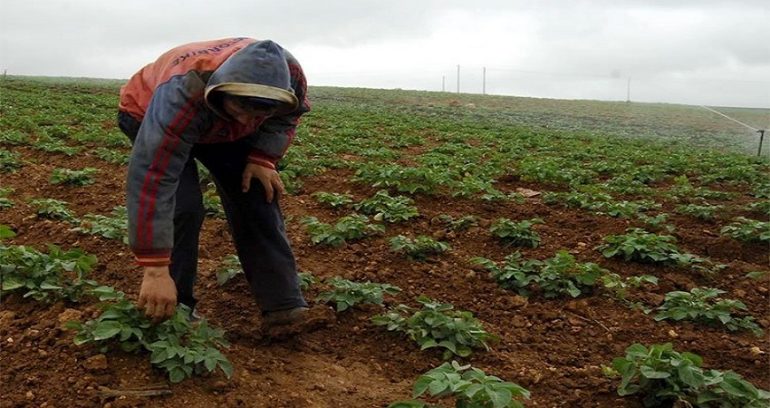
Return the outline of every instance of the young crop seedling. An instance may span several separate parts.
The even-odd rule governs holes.
[[[770,200],[761,200],[763,201],[758,201],[747,205],[746,208],[749,211],[757,212],[765,215],[770,216]]]
[[[619,396],[640,395],[644,407],[667,407],[672,406],[693,407],[760,408],[770,406],[770,392],[759,389],[733,371],[706,370],[701,367],[703,362],[701,357],[692,353],[675,351],[670,343],[653,345],[646,347],[640,344],[634,344],[627,348],[625,357],[620,357],[613,359],[609,375],[622,377],[617,391]]]
[[[219,196],[213,183],[210,183],[207,190],[202,194],[203,204],[206,215],[215,218],[221,219],[225,219],[226,215]]]
[[[702,220],[713,220],[717,212],[722,210],[725,207],[717,205],[716,206],[710,205],[706,205],[688,204],[686,205],[681,205],[677,207],[676,211],[681,214],[689,215]]]
[[[16,236],[15,232],[9,227],[6,225],[0,224],[0,240],[10,238],[12,238]],[[1,272],[3,270],[1,269],[0,269]]]
[[[10,151],[5,149],[0,149],[0,173],[7,173],[14,172],[23,166],[20,160],[20,154],[15,152]]]
[[[440,185],[445,184],[447,180],[445,176],[432,169],[420,167],[404,167],[398,164],[384,165],[377,163],[366,163],[358,168],[354,177],[353,181],[366,183],[376,188],[381,187],[394,187],[400,192],[432,194],[436,193]]]
[[[305,291],[318,282],[318,280],[312,273],[308,272],[299,272],[298,274],[300,286],[301,290]]]
[[[4,130],[0,132],[0,145],[19,145],[28,144],[29,142],[27,135],[22,132],[18,130]]]
[[[93,154],[100,159],[113,164],[123,165],[127,165],[129,161],[130,155],[126,154],[121,151],[113,149],[103,147],[99,147],[93,150]]]
[[[101,236],[105,238],[119,240],[126,244],[128,243],[128,223],[126,207],[119,206],[113,208],[110,217],[94,214],[86,214],[81,221],[80,226],[73,229],[75,231],[88,234]]]
[[[412,239],[402,235],[399,235],[390,239],[391,251],[401,254],[405,254],[409,259],[416,260],[425,260],[431,255],[437,255],[448,251],[452,248],[445,242],[437,241],[430,237],[422,235]]]
[[[69,146],[61,140],[55,140],[51,140],[43,141],[39,141],[33,145],[36,149],[44,151],[50,153],[59,153],[63,154],[67,156],[72,156],[81,152],[81,148],[77,147]]]
[[[97,169],[93,168],[86,168],[79,170],[74,170],[62,168],[58,168],[53,170],[50,180],[51,184],[61,184],[79,186],[89,185],[94,183],[93,175],[97,173]]]
[[[540,244],[540,236],[531,227],[536,224],[542,224],[544,220],[537,218],[515,222],[506,218],[499,218],[490,226],[490,233],[505,243],[510,245],[535,248]]]
[[[727,200],[733,197],[735,193],[710,190],[704,187],[694,187],[687,178],[686,176],[674,178],[675,185],[668,190],[664,195],[672,201],[677,201],[690,202],[694,200],[702,201],[703,200]]]
[[[530,392],[526,389],[517,384],[505,381],[495,376],[487,375],[484,371],[469,365],[462,365],[455,361],[447,362],[427,372],[419,377],[413,386],[413,398],[418,398],[426,394],[436,398],[454,397],[457,407],[472,408],[524,408],[523,404],[520,399],[530,399]],[[388,408],[427,408],[432,406],[420,400],[398,401],[389,405]]]
[[[312,195],[319,203],[326,205],[332,208],[340,208],[352,203],[353,199],[350,194],[346,194],[323,192],[317,192]]]
[[[243,272],[239,259],[236,255],[229,255],[224,258],[221,266],[217,269],[216,274],[216,278],[218,286],[222,286],[238,274],[244,273]]]
[[[607,258],[616,257],[621,257],[627,261],[633,260],[634,261],[652,263],[678,263],[681,254],[675,244],[676,240],[673,236],[667,235],[657,235],[638,228],[626,229],[626,234],[622,235],[611,235],[604,238],[605,243],[596,248]]]
[[[176,383],[194,375],[215,371],[218,367],[229,378],[232,374],[232,365],[219,349],[229,347],[222,330],[210,327],[205,319],[194,322],[190,321],[191,310],[183,305],[179,305],[174,315],[163,323],[155,325],[130,301],[125,298],[124,294],[108,287],[101,287],[97,292],[101,292],[100,299],[110,301],[102,305],[103,313],[95,319],[85,322],[69,322],[68,328],[76,330],[75,345],[91,343],[101,346],[102,351],[106,351],[110,345],[117,344],[123,351],[134,352],[144,349],[151,353],[150,360],[153,365],[166,371],[171,382]]]
[[[453,231],[459,231],[468,229],[472,226],[478,226],[479,217],[471,215],[467,215],[456,219],[451,216],[446,214],[443,214],[431,220],[433,224],[434,220],[443,224],[449,229]]]
[[[312,244],[323,244],[337,247],[342,245],[349,241],[357,240],[372,235],[381,233],[385,230],[384,226],[376,224],[369,224],[368,217],[357,214],[352,215],[340,218],[334,226],[320,222],[316,217],[305,217],[302,222],[306,227],[311,237]]]
[[[736,217],[733,223],[726,226],[721,229],[721,234],[728,236],[741,241],[750,242],[770,242],[770,222],[764,222],[743,217]]]
[[[60,220],[70,222],[76,222],[78,221],[72,212],[67,208],[68,202],[54,199],[36,199],[29,202],[31,205],[36,208],[37,217],[55,220]]]
[[[419,216],[418,209],[413,205],[415,201],[410,198],[402,196],[398,196],[394,197],[390,196],[386,190],[380,190],[372,197],[354,205],[354,209],[368,215],[373,215],[374,221],[383,221],[393,223],[404,221]]]
[[[57,246],[49,245],[47,254],[26,246],[8,246],[0,245],[0,270],[2,286],[0,292],[5,293],[18,291],[23,293],[23,297],[31,297],[39,301],[52,301],[64,299],[74,302],[79,301],[86,290],[96,286],[96,281],[85,279],[97,261],[95,256],[89,255],[78,249],[63,251]]]
[[[755,322],[753,316],[748,316],[740,318],[732,315],[733,311],[744,311],[748,309],[741,301],[730,299],[719,299],[718,296],[727,292],[714,288],[693,288],[690,292],[676,291],[667,293],[663,304],[658,308],[660,312],[655,316],[655,320],[659,321],[668,319],[676,321],[688,320],[712,325],[721,324],[731,331],[744,329],[752,331],[757,336],[761,336],[763,332]]]
[[[545,298],[553,298],[568,295],[574,298],[591,292],[599,278],[610,272],[593,263],[578,263],[575,258],[566,251],[561,250],[554,257],[544,261],[534,260],[524,260],[519,252],[507,256],[502,267],[498,266],[495,262],[484,258],[473,258],[471,262],[484,266],[502,287],[517,291],[520,295],[529,296],[535,285]]]
[[[453,355],[464,357],[470,356],[474,348],[482,348],[489,351],[489,342],[497,341],[497,337],[486,331],[479,320],[475,318],[471,312],[453,310],[454,306],[450,304],[440,303],[421,295],[417,300],[422,306],[421,310],[416,310],[406,305],[401,304],[383,314],[372,317],[372,322],[379,326],[386,326],[388,331],[399,331],[406,334],[418,344],[422,350],[438,347],[444,349],[443,356],[446,360]]]
[[[336,307],[336,312],[342,312],[358,304],[371,304],[382,305],[384,294],[393,295],[398,293],[402,290],[394,285],[368,282],[361,283],[351,281],[337,277],[329,279],[325,283],[331,286],[331,290],[320,293],[318,297],[319,301],[326,303],[334,303]]]
[[[145,340],[147,350],[151,352],[150,361],[153,365],[163,369],[168,373],[169,379],[173,384],[195,375],[214,372],[218,367],[230,379],[233,369],[231,362],[221,353],[220,349],[229,347],[229,343],[224,339],[224,331],[210,326],[205,319],[192,323],[189,318],[192,311],[181,304],[174,315],[168,320],[158,326],[150,339]]]
[[[643,275],[624,278],[615,273],[609,273],[601,276],[601,281],[604,288],[611,293],[613,297],[622,302],[631,308],[641,310],[646,313],[650,313],[652,309],[639,302],[632,302],[628,300],[628,295],[629,289],[637,288],[644,284],[658,285],[658,278],[651,275]]]
[[[0,188],[0,210],[13,207],[13,201],[9,198],[7,196],[15,190],[11,188]]]

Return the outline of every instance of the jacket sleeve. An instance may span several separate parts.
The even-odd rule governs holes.
[[[170,255],[174,240],[173,233],[173,219],[175,204],[175,195],[181,173],[189,157],[192,147],[203,130],[206,115],[203,109],[203,91],[205,84],[194,72],[174,77],[155,89],[133,146],[127,175],[127,199],[129,244],[139,264],[145,266],[161,266],[170,264]]]
[[[248,140],[252,150],[249,155],[248,161],[272,169],[276,169],[277,163],[284,155],[295,136],[301,115],[310,111],[310,104],[307,98],[307,82],[302,68],[290,55],[288,61],[291,75],[291,83],[299,103],[297,109],[287,114],[268,118],[253,135],[249,136]]]

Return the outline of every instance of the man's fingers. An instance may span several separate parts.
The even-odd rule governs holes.
[[[154,318],[155,316],[156,304],[152,301],[147,301],[144,307],[144,311],[146,316],[150,318]]]
[[[165,316],[167,318],[169,318],[174,315],[176,305],[172,302],[168,302],[166,305]]]
[[[137,303],[137,307],[140,309],[144,309],[146,302],[146,298],[141,292]]]
[[[276,189],[281,195],[285,195],[286,194],[286,190],[284,185],[282,181],[279,176],[278,176],[273,179],[273,184]]]

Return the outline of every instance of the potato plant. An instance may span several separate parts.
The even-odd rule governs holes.
[[[766,242],[770,242],[770,222],[764,222],[743,217],[736,217],[733,223],[726,226],[721,229],[721,234],[728,236],[741,241],[750,242],[756,242],[761,243]]]
[[[103,147],[99,147],[93,150],[93,154],[97,157],[109,163],[120,165],[127,165],[131,156],[118,150]]]
[[[368,282],[355,282],[338,277],[333,277],[325,282],[332,289],[327,291],[321,292],[318,296],[319,301],[326,303],[334,303],[337,312],[341,312],[359,304],[371,304],[382,305],[384,294],[393,295],[400,293],[401,289],[395,286],[387,284]]]
[[[221,265],[216,271],[216,278],[218,286],[222,286],[225,284],[237,275],[243,273],[241,265],[239,260],[236,255],[227,255],[223,260]]]
[[[349,204],[353,203],[353,198],[350,194],[346,194],[323,192],[315,192],[312,196],[320,203],[332,208],[340,208],[348,205]]]
[[[81,148],[72,146],[68,146],[67,144],[60,140],[50,139],[52,140],[39,141],[33,145],[34,148],[45,152],[52,153],[59,153],[63,154],[67,156],[73,156],[81,152]]]
[[[77,249],[65,251],[54,245],[48,245],[48,254],[30,247],[13,245],[9,246],[0,245],[0,271],[2,284],[0,291],[4,294],[12,292],[21,292],[25,298],[31,297],[39,301],[53,301],[63,299],[75,302],[79,301],[88,289],[98,285],[93,281],[86,278],[93,268],[97,261],[96,257]],[[6,233],[7,237],[13,236]]]
[[[338,247],[348,242],[384,232],[385,228],[381,225],[369,223],[368,217],[358,214],[354,214],[339,219],[335,225],[322,223],[315,217],[305,217],[302,221],[311,237],[312,244],[323,244]]]
[[[715,216],[718,211],[722,211],[724,207],[722,206],[690,204],[681,205],[676,208],[676,211],[681,214],[689,215],[698,219],[703,220],[713,220]]]
[[[430,221],[433,223],[438,223],[442,224],[447,228],[453,231],[460,231],[465,230],[473,226],[477,226],[478,224],[479,217],[471,215],[467,215],[456,219],[449,215],[445,214],[441,214]]]
[[[413,398],[418,398],[426,394],[434,398],[454,397],[457,407],[476,408],[524,408],[523,404],[520,399],[530,399],[530,392],[526,389],[517,384],[505,381],[495,376],[487,375],[484,371],[469,365],[462,365],[453,360],[435,368],[420,376],[415,383],[413,389]],[[398,401],[389,405],[388,408],[427,408],[432,406],[420,400]]]
[[[119,240],[126,244],[128,243],[128,223],[126,207],[119,206],[112,209],[110,217],[96,214],[87,214],[82,219],[79,226],[72,230],[75,231],[88,234],[101,236],[105,238]]]
[[[601,281],[604,288],[615,298],[633,309],[638,309],[650,314],[652,310],[644,304],[640,302],[633,302],[628,299],[629,290],[638,288],[644,284],[651,285],[658,285],[658,278],[651,275],[643,275],[624,278],[615,273],[608,273],[601,276]]]
[[[451,248],[447,243],[435,240],[428,236],[421,235],[412,239],[402,235],[398,235],[390,239],[391,251],[397,253],[406,255],[409,259],[422,261],[427,259],[430,255],[437,255],[449,251]]]
[[[497,238],[506,244],[510,245],[535,248],[540,244],[540,236],[531,228],[537,224],[542,224],[544,220],[537,218],[515,222],[506,218],[499,218],[490,226],[490,233]]]
[[[103,311],[99,317],[84,323],[78,322],[67,323],[69,328],[77,331],[74,341],[78,345],[93,343],[105,351],[113,344],[128,352],[137,352],[143,350],[150,352],[150,360],[153,365],[166,371],[171,382],[176,383],[192,376],[214,371],[218,368],[229,378],[232,374],[232,365],[219,349],[229,347],[222,330],[210,327],[204,318],[194,323],[190,320],[191,311],[185,305],[179,305],[174,315],[162,323],[155,325],[122,293],[108,287],[100,287],[98,291],[100,299],[108,301],[102,305]]]
[[[53,199],[35,199],[29,202],[34,207],[36,208],[36,213],[39,218],[43,218],[55,220],[59,220],[71,222],[78,222],[75,216],[67,207],[68,203],[65,201]]]
[[[94,183],[93,175],[97,173],[98,170],[94,168],[85,168],[80,170],[76,170],[61,168],[55,168],[49,180],[53,184],[59,184],[81,186],[89,185]]]
[[[7,196],[15,190],[11,188],[0,188],[0,210],[13,207],[14,204],[13,201]]]
[[[207,190],[202,194],[203,205],[205,213],[207,216],[220,219],[225,219],[226,215],[220,198],[213,183],[210,183]]]
[[[15,146],[22,145],[30,143],[29,142],[28,136],[22,132],[18,130],[0,131],[0,145],[11,145]]]
[[[479,320],[475,318],[471,312],[454,310],[454,305],[438,302],[421,295],[417,300],[422,306],[421,310],[416,310],[402,303],[383,314],[372,317],[372,322],[378,326],[385,326],[388,331],[398,331],[407,335],[419,345],[422,350],[438,347],[444,349],[443,358],[447,359],[454,355],[465,357],[469,356],[475,348],[489,350],[489,342],[497,341],[497,337],[485,330]]]
[[[419,216],[419,210],[413,205],[415,201],[410,198],[402,196],[398,196],[394,197],[390,196],[386,190],[380,190],[372,197],[364,200],[354,205],[354,209],[368,215],[372,215],[375,221],[382,221],[390,223],[395,223],[409,220],[410,219]]]
[[[760,213],[765,215],[770,216],[770,200],[763,200],[751,203],[746,206],[746,210]]]
[[[406,167],[396,164],[385,165],[374,163],[368,163],[359,166],[354,177],[354,181],[368,184],[375,188],[382,187],[392,187],[401,192],[407,192],[411,194],[420,193],[431,195],[438,193],[438,187],[446,182],[446,176],[432,169],[420,167]]]
[[[5,149],[0,149],[0,173],[7,173],[14,172],[23,166],[20,160],[20,154],[15,152],[10,151]]]
[[[708,370],[702,369],[703,359],[694,353],[675,351],[670,343],[654,344],[648,347],[640,344],[634,344],[627,348],[625,356],[616,358],[612,362],[611,376],[620,376],[621,380],[617,391],[620,396],[636,395],[641,396],[644,407],[680,406],[707,407],[761,408],[770,405],[770,392],[759,389],[732,371]]]
[[[688,259],[681,253],[676,245],[676,240],[673,236],[653,234],[638,228],[626,229],[626,234],[622,235],[610,235],[604,238],[604,243],[596,248],[607,258],[616,257],[620,257],[627,261],[636,261],[646,263],[664,263],[673,264],[687,262]]]
[[[484,258],[473,258],[471,262],[484,266],[502,287],[513,290],[524,296],[529,296],[535,287],[547,298],[553,298],[567,295],[574,298],[592,291],[599,278],[610,272],[593,263],[578,263],[573,256],[566,251],[559,251],[554,257],[544,261],[534,260],[524,260],[519,252],[507,256],[502,267],[498,266],[495,262]]]
[[[749,330],[759,337],[764,333],[755,322],[753,316],[739,317],[733,316],[733,311],[744,311],[748,309],[741,301],[730,299],[719,299],[718,296],[727,292],[714,288],[693,288],[690,292],[676,291],[667,293],[663,304],[656,309],[660,312],[654,317],[656,321],[668,320],[679,321],[686,320],[713,325],[722,324],[730,331],[743,330]]]

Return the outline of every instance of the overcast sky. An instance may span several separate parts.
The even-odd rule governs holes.
[[[460,92],[482,93],[482,69],[486,67],[486,93],[554,98],[626,100],[630,77],[630,100],[770,108],[770,0],[741,1],[679,0],[512,1],[394,0],[309,1],[201,0],[3,0],[0,9],[0,67],[10,74],[126,78],[171,47],[188,42],[236,36],[275,40],[293,53],[304,66],[310,85],[330,85],[433,90],[441,91],[443,78],[446,91],[457,91],[457,65],[460,64]]]

